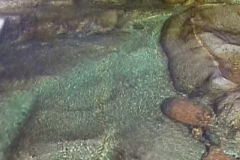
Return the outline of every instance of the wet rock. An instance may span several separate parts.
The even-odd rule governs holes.
[[[121,5],[126,4],[127,0],[92,0],[93,3],[98,4],[105,4],[109,5],[110,4]]]
[[[9,1],[4,0],[0,0],[0,9],[7,9],[17,7],[32,5],[34,5],[42,1],[40,0],[7,0]]]
[[[163,0],[164,2],[172,4],[184,3],[186,1],[184,0]]]
[[[240,54],[239,41],[240,25],[236,21],[240,20],[240,16],[237,13],[240,7],[239,5],[206,5],[192,8],[178,15],[172,16],[166,23],[162,30],[161,42],[163,49],[164,49],[169,60],[169,69],[176,89],[186,93],[190,93],[195,91],[204,90],[205,93],[211,91],[225,91],[234,89],[240,84],[239,77],[240,66],[239,68]],[[228,18],[230,14],[232,18]],[[217,13],[224,13],[223,15]]]
[[[46,7],[40,7],[33,12],[36,14],[32,14],[32,18],[28,20],[30,20],[30,24],[23,29],[23,33],[19,39],[19,41],[25,41],[31,39],[35,39],[47,41],[47,40],[51,40],[59,38],[63,38],[64,36],[71,35],[78,33],[80,36],[98,33],[105,33],[110,31],[114,29],[118,24],[119,20],[119,16],[123,14],[123,10],[110,9],[106,9],[86,8],[75,8],[71,6],[67,6],[63,7],[59,6],[48,6]]]
[[[200,142],[195,139],[189,134],[188,129],[184,126],[179,125],[175,123],[168,122],[165,124],[161,124],[161,127],[158,132],[159,132],[159,136],[155,139],[151,146],[153,146],[151,148],[143,158],[139,158],[139,159],[150,160],[181,160],[195,160],[200,159],[205,150],[205,148],[204,144]]]
[[[220,136],[217,131],[216,126],[212,125],[210,126],[209,126],[208,130],[206,130],[205,134],[204,132],[204,137],[208,142],[207,146],[208,145],[215,146],[221,146],[221,141]]]
[[[173,98],[165,100],[165,101],[161,107],[162,112],[171,119],[176,121],[179,122],[190,125],[202,127],[206,127],[211,121],[212,112],[211,111],[209,108],[199,105],[196,104],[190,100],[185,98]]]
[[[106,27],[108,27],[113,28],[118,22],[118,14],[116,10],[111,10],[107,11],[101,14],[101,15],[98,21],[99,21],[98,23],[103,26]]]
[[[231,157],[227,156],[229,155],[224,154],[223,150],[219,148],[210,148],[210,150],[207,155],[207,156],[202,159],[205,160],[231,160]]]
[[[52,0],[48,1],[45,1],[45,4],[47,2],[49,4],[56,6],[65,6],[74,5],[77,3],[73,0]],[[79,1],[80,3],[80,0],[76,0]]]
[[[107,33],[115,29],[119,28],[120,25],[119,20],[120,15],[124,14],[123,13],[123,11],[110,9],[111,10],[101,11],[97,11],[95,16],[88,15],[88,17],[84,17],[83,21],[79,22],[78,27],[74,30],[77,32],[82,35],[83,34],[87,34],[104,33],[102,34]]]
[[[12,10],[24,9],[22,10],[29,8],[44,4],[45,5],[61,6],[66,5],[73,5],[74,0],[0,0],[0,10],[3,10],[8,11],[14,9]],[[79,1],[83,1],[81,0],[76,0]]]
[[[239,131],[234,133],[234,137],[229,137],[229,135],[226,139],[224,136],[221,136],[221,147],[225,154],[229,155],[236,158],[237,159],[239,159],[240,157],[240,149],[239,151],[240,145],[240,133]],[[220,128],[219,130],[223,129],[222,128],[222,126],[218,127]]]
[[[236,133],[236,131],[239,131],[240,129],[240,107],[239,109],[240,101],[240,91],[235,91],[237,92],[230,92],[223,96],[223,98],[218,99],[216,103],[216,112],[215,110],[217,117],[218,125],[222,126],[225,137],[234,137]]]
[[[216,116],[216,123],[212,123],[210,128],[214,128],[214,132],[207,131],[205,135],[210,142],[210,145],[215,145],[220,146],[225,153],[239,158],[239,146],[240,112],[239,108],[240,100],[240,94],[239,90],[240,80],[240,43],[239,39],[240,35],[240,26],[237,22],[240,18],[238,13],[240,6],[238,5],[217,5],[209,5],[194,7],[180,14],[172,16],[166,23],[162,31],[161,43],[169,61],[169,70],[174,83],[175,88],[180,91],[186,93],[192,98],[200,97],[208,100],[207,104],[212,106]],[[210,159],[216,159],[215,154],[221,155],[219,151],[214,152],[209,152]],[[180,120],[186,122],[186,117]],[[220,156],[219,159],[225,158]]]
[[[118,24],[119,16],[123,13],[121,10],[111,9],[105,7],[104,9],[97,6],[90,6],[88,2],[82,1],[70,1],[72,0],[62,1],[51,0],[49,1],[42,1],[37,6],[31,5],[28,8],[23,6],[19,5],[19,9],[0,10],[0,17],[11,16],[18,15],[20,18],[20,25],[18,24],[6,34],[10,35],[6,38],[15,37],[13,39],[19,42],[23,42],[32,39],[45,40],[52,40],[57,38],[61,38],[67,34],[72,34],[77,32],[86,34],[93,33],[101,33],[105,32],[110,31]],[[14,32],[14,36],[13,35],[9,33]]]
[[[196,4],[200,4],[207,3],[207,0],[162,0],[166,3],[173,4],[183,4],[185,6],[190,6]]]

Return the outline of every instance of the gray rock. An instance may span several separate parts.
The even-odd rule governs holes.
[[[217,120],[219,125],[223,125],[227,134],[229,131],[226,130],[226,127],[230,128],[234,130],[239,130],[240,128],[240,107],[239,109],[240,102],[239,97],[240,99],[240,92],[238,91],[234,92],[230,92],[225,95],[221,100],[217,100],[220,102],[217,105]]]
[[[160,135],[154,139],[154,142],[150,151],[145,155],[143,159],[148,160],[160,160],[158,159],[167,160],[172,160],[176,159],[181,160],[200,160],[202,155],[205,151],[205,146],[190,135],[188,129],[185,127],[180,125],[179,123],[175,124],[174,124],[169,123],[161,125],[161,126],[159,131]]]
[[[4,9],[5,11],[5,9],[20,7],[24,5],[28,5],[33,4],[37,2],[40,2],[40,0],[0,0],[0,9]]]
[[[216,123],[212,124],[212,129],[214,129],[214,133],[209,133],[209,139],[213,145],[220,145],[224,152],[235,157],[239,157],[239,139],[240,119],[239,100],[240,94],[239,89],[240,81],[240,43],[239,39],[240,35],[240,24],[237,22],[240,21],[240,16],[238,13],[240,5],[205,5],[192,8],[180,14],[172,16],[165,25],[162,31],[161,43],[165,51],[169,61],[169,69],[176,89],[192,96],[192,93],[201,92],[205,99],[209,100],[208,104],[211,105],[214,103],[213,108],[216,114]]]
[[[240,20],[240,16],[236,13],[240,7],[239,5],[208,5],[204,6],[196,7],[188,10],[181,14],[172,16],[165,25],[162,31],[161,43],[169,60],[169,67],[175,87],[182,92],[189,93],[201,90],[205,91],[226,90],[230,90],[236,88],[239,82],[239,66],[237,62],[240,58],[239,50],[237,50],[239,43],[237,39],[239,33],[239,25],[236,21]],[[231,54],[231,50],[235,50],[236,54]],[[232,18],[223,18],[225,17],[229,17],[230,14]],[[219,12],[224,13],[224,15],[217,13]],[[220,44],[223,49],[219,48]]]

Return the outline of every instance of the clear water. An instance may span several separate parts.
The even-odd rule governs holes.
[[[101,160],[128,159],[174,159],[185,160],[200,159],[205,150],[204,146],[189,135],[187,128],[183,127],[163,118],[159,108],[163,100],[168,97],[179,95],[174,89],[167,70],[167,59],[159,44],[159,38],[162,25],[171,14],[178,12],[177,8],[154,7],[150,8],[143,5],[137,8],[132,7],[121,16],[127,16],[122,26],[103,33],[76,33],[71,30],[66,34],[55,37],[49,32],[24,36],[20,38],[15,35],[4,35],[0,53],[0,134],[0,159],[14,159],[25,160],[29,159],[44,160],[74,159],[78,160],[97,159]],[[52,20],[51,15],[51,6],[42,6],[29,12]],[[73,21],[81,19],[81,10],[72,8],[67,10],[71,17],[66,16],[63,21],[74,17]],[[23,25],[35,27],[28,18]],[[53,9],[52,14],[61,14],[62,9]],[[99,12],[93,12],[86,14],[86,9],[83,14],[96,16]],[[42,19],[42,21],[37,21],[40,26],[48,20]],[[27,33],[19,30],[21,34]],[[122,7],[116,9],[122,11]],[[44,15],[44,11],[50,15]],[[20,15],[24,17],[25,13]]]

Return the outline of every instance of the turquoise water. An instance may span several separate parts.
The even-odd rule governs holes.
[[[187,96],[175,90],[169,75],[167,58],[160,46],[159,40],[163,23],[173,14],[181,12],[186,8],[179,6],[151,6],[131,6],[124,11],[120,6],[110,8],[110,12],[105,12],[93,8],[89,11],[84,8],[72,7],[55,9],[47,5],[43,5],[33,10],[34,16],[28,19],[24,15],[23,26],[28,28],[24,31],[22,36],[17,37],[18,32],[11,32],[3,38],[3,44],[0,56],[0,160],[25,160],[29,159],[38,160],[118,160],[126,159],[163,160],[200,160],[206,150],[206,146],[192,136],[188,127],[169,119],[161,113],[160,106],[164,99],[175,96]],[[104,27],[100,25],[102,13],[111,17],[118,16],[120,22],[111,28],[115,20],[110,19],[110,28]],[[233,149],[237,145],[227,141],[222,147],[227,154],[237,155]],[[17,19],[11,29],[19,31]],[[79,9],[85,14],[82,18]],[[78,23],[78,32],[74,29]],[[37,22],[40,26],[33,25]],[[39,31],[33,29],[39,27]],[[55,13],[48,17],[51,12]],[[88,24],[81,28],[84,23]]]
[[[135,30],[129,27],[121,31],[128,34],[129,39],[123,42],[112,50],[98,56],[79,60],[79,65],[76,60],[76,65],[65,68],[66,70],[55,75],[45,76],[38,81],[27,91],[19,91],[11,93],[7,98],[3,99],[1,110],[1,128],[3,128],[0,133],[1,141],[1,151],[5,150],[17,134],[24,135],[22,141],[27,139],[31,145],[35,145],[39,143],[56,143],[60,141],[70,141],[96,138],[111,134],[109,150],[121,141],[123,135],[133,132],[146,123],[157,124],[157,120],[159,116],[159,107],[163,99],[170,96],[175,95],[172,85],[169,80],[165,56],[161,52],[158,42],[160,28],[164,21],[169,15],[165,16],[154,16],[141,21],[145,26],[144,30]],[[94,156],[102,158],[111,157],[110,151],[103,149],[99,152],[96,151],[100,148],[93,147],[86,155],[80,153],[85,152],[84,148],[75,156],[79,156],[83,158]],[[68,46],[68,53],[72,55],[84,54],[88,54],[86,50],[82,50],[76,46]],[[73,44],[77,41],[69,39],[69,44]],[[26,144],[21,144],[19,149],[24,148]],[[17,130],[22,126],[26,127],[22,130]],[[96,49],[94,51],[104,52]],[[54,43],[58,46],[58,41]],[[35,50],[35,54],[39,53]],[[69,56],[70,60],[73,57]],[[47,51],[47,49],[42,50]]]

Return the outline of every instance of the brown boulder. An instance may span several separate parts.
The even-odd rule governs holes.
[[[211,111],[209,108],[199,105],[196,104],[190,100],[185,98],[171,98],[164,101],[162,106],[161,107],[161,111],[168,117],[173,120],[186,124],[201,127],[206,127],[211,121],[212,112]]]

